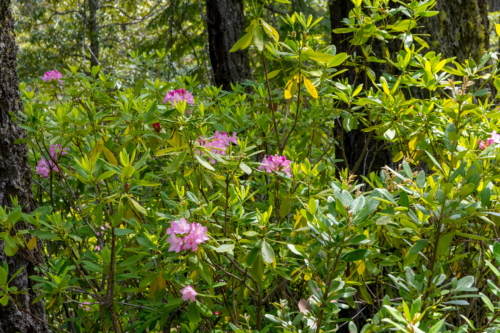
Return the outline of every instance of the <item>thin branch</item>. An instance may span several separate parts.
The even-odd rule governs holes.
[[[118,23],[112,23],[97,27],[99,28],[97,29],[103,29],[114,26],[118,26],[118,25],[123,27],[125,26],[132,25],[140,23],[153,16],[153,13],[157,12],[161,12],[167,8],[165,7],[161,7],[160,10],[156,11],[156,9],[159,5],[159,3],[157,3],[150,12],[143,17],[139,19],[130,22]]]

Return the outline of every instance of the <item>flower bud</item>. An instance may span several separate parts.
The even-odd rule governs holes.
[[[159,121],[158,123],[153,123],[152,126],[155,131],[159,133],[161,129],[161,125]]]

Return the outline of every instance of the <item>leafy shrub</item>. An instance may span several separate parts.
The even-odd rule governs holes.
[[[184,77],[170,83],[144,80],[128,88],[96,68],[88,75],[71,66],[61,79],[44,82],[32,89],[22,86],[26,109],[19,119],[27,133],[35,173],[34,191],[40,207],[29,216],[18,209],[0,211],[0,219],[8,231],[21,219],[30,222],[37,230],[3,233],[6,254],[15,254],[20,247],[32,250],[38,240],[43,241],[46,260],[36,287],[45,303],[52,325],[63,330],[73,324],[77,331],[121,331],[306,332],[333,331],[347,324],[349,332],[383,332],[391,330],[406,332],[497,332],[500,322],[500,271],[498,180],[498,111],[488,87],[499,83],[497,65],[488,65],[496,55],[488,52],[477,64],[473,59],[461,64],[433,53],[421,54],[426,42],[410,33],[419,18],[432,15],[432,1],[414,1],[395,11],[363,7],[357,2],[345,32],[353,32],[351,43],[360,52],[335,54],[335,47],[313,50],[314,39],[308,37],[314,22],[298,13],[283,19],[296,31],[281,42],[277,31],[262,20],[254,21],[234,50],[253,44],[272,65],[272,71],[264,73],[265,80],[237,85],[229,93],[210,86],[200,88],[194,77]],[[355,178],[372,140],[392,150],[394,166]],[[378,61],[369,45],[374,37],[388,42],[400,38],[402,48],[386,59],[393,70],[377,79],[366,63]],[[356,168],[347,168],[342,149],[343,134],[359,127],[370,135]],[[340,75],[349,69],[365,75],[366,82],[356,85]],[[3,287],[2,305],[12,300],[16,291]],[[0,286],[7,286],[6,266],[0,269]],[[28,242],[22,235],[29,233],[33,236]],[[411,18],[402,20],[400,12]]]

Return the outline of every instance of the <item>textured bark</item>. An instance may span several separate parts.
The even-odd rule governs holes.
[[[90,58],[91,66],[99,66],[99,28],[97,20],[97,14],[99,7],[99,0],[89,0],[89,33],[91,57]]]
[[[215,84],[222,87],[227,90],[230,89],[230,84],[244,81],[250,77],[250,71],[249,60],[247,51],[239,51],[231,53],[229,51],[239,38],[243,37],[243,32],[245,28],[243,0],[206,0],[207,22],[209,41],[209,51],[214,77]]]
[[[460,63],[470,57],[476,61],[480,59],[489,48],[489,30],[488,9],[490,0],[438,0],[435,9],[440,12],[438,15],[426,19],[420,22],[426,27],[422,31],[430,35],[427,40],[432,50],[443,54],[444,57],[456,57]],[[500,2],[497,0],[490,2]]]
[[[14,144],[14,140],[25,137],[25,133],[12,121],[9,112],[16,113],[21,110],[22,106],[18,90],[18,81],[16,71],[16,59],[17,47],[15,42],[13,29],[14,25],[10,8],[10,0],[0,0],[0,206],[11,206],[10,196],[17,197],[25,212],[31,211],[34,207],[34,202],[31,191],[31,169],[28,162],[26,144]],[[15,286],[21,291],[25,291],[26,295],[17,295],[17,303],[10,301],[7,307],[0,306],[0,333],[31,332],[48,332],[45,322],[45,314],[42,301],[32,305],[31,303],[36,296],[31,288],[36,283],[29,279],[29,275],[36,275],[35,264],[38,259],[34,256],[34,252],[26,251],[19,251],[14,257],[7,257],[3,251],[3,242],[0,242],[0,263],[7,261],[10,275],[20,268],[24,268],[9,286]]]
[[[489,11],[492,12],[500,11],[500,0],[490,0],[489,3]]]

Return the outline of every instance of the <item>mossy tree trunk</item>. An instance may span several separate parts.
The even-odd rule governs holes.
[[[215,84],[229,91],[231,83],[243,82],[250,77],[250,70],[248,54],[247,50],[230,53],[229,51],[241,36],[242,38],[245,27],[244,10],[244,5],[243,0],[206,0],[207,24],[209,40],[209,51]]]
[[[442,54],[445,57],[456,57],[460,63],[470,57],[477,62],[489,48],[489,32],[488,9],[490,2],[497,3],[500,1],[484,0],[438,0],[435,9],[441,13],[437,15],[426,19],[420,22],[426,27],[420,30],[430,35],[426,38],[429,45],[432,50]]]
[[[89,27],[90,51],[91,51],[90,60],[91,66],[99,66],[99,55],[100,51],[99,38],[99,27],[97,19],[97,15],[99,8],[99,0],[89,0],[89,19],[88,23]]]
[[[25,137],[23,130],[12,121],[9,113],[17,113],[21,110],[22,106],[18,90],[18,82],[16,70],[16,59],[17,47],[14,36],[14,23],[10,9],[11,0],[0,0],[0,206],[11,206],[10,197],[16,197],[26,213],[34,209],[34,201],[31,191],[31,169],[28,162],[26,144],[14,144],[14,140]],[[8,285],[24,292],[15,296],[16,301],[10,300],[7,306],[0,306],[0,333],[41,333],[48,332],[43,304],[41,301],[34,304],[32,302],[36,296],[32,289],[35,282],[29,279],[30,275],[36,275],[35,267],[39,260],[36,251],[29,251],[22,249],[15,255],[7,258],[3,250],[3,242],[0,242],[0,264],[7,261],[9,268],[9,276],[22,267],[21,273]]]

